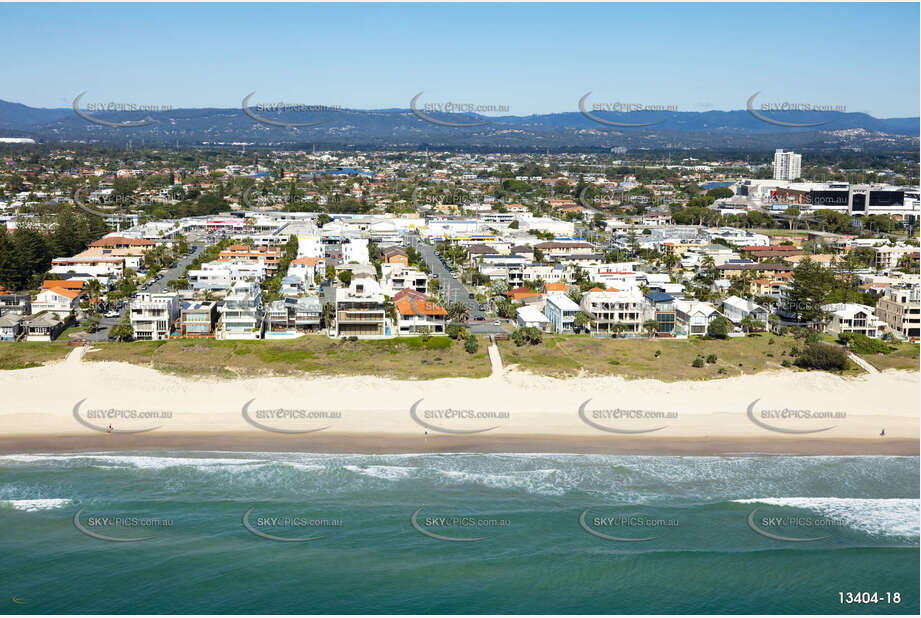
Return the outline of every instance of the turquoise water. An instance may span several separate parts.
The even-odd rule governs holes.
[[[0,455],[0,607],[7,613],[919,613],[919,459],[894,457],[641,457],[549,454],[338,455],[258,453],[129,452],[116,454]],[[878,604],[841,604],[838,592],[877,592]],[[103,541],[91,535],[150,539],[133,542]],[[885,603],[885,592],[900,593],[900,604]],[[288,539],[319,538],[303,542],[270,540],[259,533]],[[754,509],[755,528],[786,540],[760,535],[748,523]],[[118,526],[100,518],[124,518]],[[622,540],[608,540],[584,528]]]

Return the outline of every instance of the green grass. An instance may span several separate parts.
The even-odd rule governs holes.
[[[600,339],[577,335],[545,335],[541,345],[517,347],[512,341],[500,341],[499,346],[505,366],[516,364],[520,370],[555,377],[567,377],[583,372],[589,375],[612,375],[630,378],[648,378],[669,381],[711,379],[750,374],[768,370],[797,370],[781,366],[783,360],[794,361],[789,355],[792,345],[804,346],[790,337],[764,334],[751,337],[714,340],[695,338],[685,340],[663,339]],[[705,358],[711,354],[717,355],[717,363],[706,363],[700,368],[691,367],[697,355]],[[660,357],[655,356],[656,349],[661,351]]]
[[[285,375],[319,374],[324,375],[371,375],[407,379],[430,379],[461,376],[477,378],[489,376],[491,370],[486,351],[486,341],[482,338],[479,352],[471,355],[464,351],[463,344],[446,337],[432,337],[426,342],[419,337],[378,340],[346,341],[308,335],[294,340],[276,341],[248,341],[188,340],[178,339],[158,342],[102,343],[95,346],[97,350],[83,357],[88,361],[111,361],[124,362],[151,367],[165,372],[188,375],[229,377],[265,373]]]
[[[859,356],[881,371],[888,369],[906,370],[915,371],[919,371],[919,344],[899,343],[890,343],[890,348],[896,348],[887,354],[859,354]]]
[[[0,342],[0,370],[14,370],[41,366],[50,361],[62,360],[73,348],[67,346],[66,341],[60,340],[53,342]]]

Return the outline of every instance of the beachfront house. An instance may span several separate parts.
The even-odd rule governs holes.
[[[709,303],[693,300],[675,300],[676,320],[679,332],[691,336],[703,336],[707,334],[707,329],[710,323],[715,319],[722,315],[714,306]]]
[[[426,333],[433,335],[445,335],[448,321],[446,309],[422,296],[406,295],[395,302],[395,307],[397,319],[397,329],[400,336],[415,335]]]
[[[645,296],[647,302],[652,308],[654,318],[657,323],[657,327],[656,331],[657,335],[675,335],[677,319],[675,305],[675,298],[669,294],[662,292],[651,292]]]
[[[177,293],[141,293],[130,303],[129,314],[130,324],[134,331],[134,338],[140,340],[161,340],[169,338],[173,324],[179,316],[179,302]]]
[[[642,333],[645,320],[652,314],[639,288],[632,287],[625,290],[620,290],[593,288],[583,295],[581,303],[582,310],[590,316],[594,323],[593,333],[621,334],[637,334]]]
[[[322,306],[317,296],[298,298],[288,298],[271,302],[266,310],[266,339],[278,339],[299,337],[306,333],[315,332],[319,329],[322,315]]]
[[[873,338],[879,338],[886,330],[888,325],[883,321],[878,319],[874,313],[873,308],[866,305],[854,303],[834,303],[822,305],[822,309],[829,314],[829,319],[825,326],[825,332],[834,335],[839,335],[845,333],[852,333],[864,335]]]
[[[516,314],[516,321],[519,328],[530,327],[537,328],[542,331],[547,331],[550,325],[550,321],[547,316],[534,306],[527,305],[517,309]]]
[[[258,339],[262,337],[264,322],[261,288],[258,283],[250,281],[238,281],[232,286],[224,300],[222,314],[216,334],[216,338],[229,340],[248,339]]]
[[[38,341],[49,342],[55,340],[66,327],[66,322],[53,312],[45,312],[24,318],[23,323],[26,330],[25,339],[28,341]]]
[[[336,288],[336,316],[333,337],[353,336],[363,338],[370,338],[390,336],[390,328],[386,314],[385,299],[379,284],[373,277],[361,276],[352,279],[349,286]]]
[[[14,341],[18,339],[23,330],[23,326],[24,316],[14,313],[11,313],[0,316],[0,341]]]
[[[548,294],[545,299],[544,314],[548,321],[549,327],[556,333],[572,333],[573,331],[575,318],[581,308],[565,294]]]
[[[768,324],[769,311],[760,305],[750,300],[733,295],[723,301],[722,312],[725,317],[730,320],[733,324],[738,325],[747,318],[761,322],[766,325]]]
[[[185,337],[213,337],[218,317],[218,303],[211,301],[191,301],[182,303],[180,310],[180,336]]]

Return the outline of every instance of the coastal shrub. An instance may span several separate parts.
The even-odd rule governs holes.
[[[446,329],[446,333],[450,338],[455,340],[460,339],[465,339],[469,333],[467,329],[463,324],[453,323],[448,325]]]
[[[706,358],[706,362],[710,364],[713,364],[717,362],[717,355],[715,354],[709,354]]]
[[[708,324],[707,331],[707,335],[711,337],[721,339],[726,338],[730,330],[730,322],[725,317],[717,317]]]
[[[794,344],[791,348],[790,353],[791,356],[795,356],[799,355],[800,351],[798,347]]]
[[[795,364],[800,367],[809,369],[830,370],[844,370],[847,366],[847,354],[843,348],[818,342],[807,343],[801,354],[796,359]]]
[[[474,335],[470,334],[465,339],[464,347],[466,352],[473,354],[477,351],[479,346],[477,338]]]
[[[806,343],[816,343],[820,342],[819,334],[815,331],[810,330],[808,334],[806,335],[805,339]]]
[[[889,354],[892,350],[889,345],[880,340],[869,337],[865,335],[854,333],[842,333],[838,338],[838,342],[842,344],[849,344],[849,348],[854,352],[858,354]]]
[[[661,356],[661,350],[657,349],[655,352],[654,356],[657,358]]]
[[[523,327],[518,329],[511,334],[511,338],[517,346],[521,347],[526,344],[535,345],[542,343],[542,333],[537,327]]]
[[[700,368],[704,366],[704,360],[701,356],[697,356],[692,363],[692,366],[696,368]]]
[[[781,366],[786,367],[791,367],[791,364],[789,360],[788,359],[784,359],[781,363]]]
[[[773,345],[775,343],[775,339],[772,337],[771,337],[768,342],[768,345]]]
[[[721,375],[725,375],[727,372],[725,368],[720,368],[717,373]]]

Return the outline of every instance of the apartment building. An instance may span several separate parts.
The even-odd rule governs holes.
[[[336,315],[334,332],[333,336],[338,337],[354,336],[359,337],[382,337],[390,335],[390,329],[386,315],[385,299],[379,283],[371,277],[363,276],[353,278],[348,287],[340,287],[336,289]]]
[[[262,337],[264,322],[264,314],[262,304],[261,286],[257,283],[249,281],[239,281],[234,283],[224,300],[223,310],[216,336],[221,339],[235,340],[244,339],[258,339]]]
[[[345,263],[352,263],[365,264],[370,262],[370,258],[368,248],[369,239],[359,238],[352,238],[345,242],[341,245],[342,253],[342,261]]]
[[[263,267],[265,271],[266,277],[271,277],[276,273],[279,265],[282,253],[282,248],[278,246],[271,246],[263,245],[253,248],[246,245],[232,245],[219,253],[218,258],[219,262],[229,262],[257,264]]]
[[[190,270],[187,275],[192,288],[197,291],[217,291],[228,290],[236,283],[240,281],[250,281],[261,282],[265,277],[265,270],[262,265],[246,262],[230,262],[214,261],[201,264],[199,269]]]
[[[891,331],[915,342],[921,335],[921,284],[893,284],[886,288],[876,306],[876,313],[878,318],[886,323]]]
[[[900,259],[906,255],[919,255],[921,252],[918,247],[885,246],[875,248],[875,266],[877,270],[890,270],[896,268]]]
[[[637,288],[631,288],[624,290],[602,290],[598,288],[593,288],[582,296],[581,307],[592,319],[594,323],[593,332],[610,334],[639,333],[643,332],[643,325],[646,320],[651,318],[653,314],[646,302],[641,291]]]
[[[168,339],[173,325],[179,314],[179,302],[177,293],[141,293],[130,303],[129,318],[136,340],[159,340]]]
[[[776,180],[784,180],[791,181],[800,177],[801,173],[802,155],[790,151],[786,151],[778,148],[775,152],[773,167],[773,178]]]

